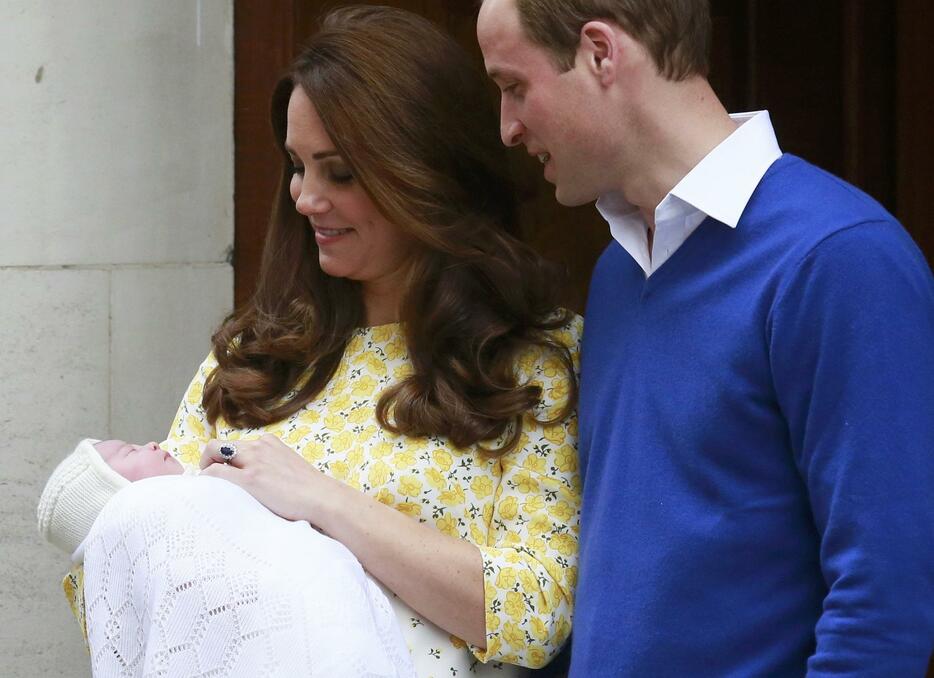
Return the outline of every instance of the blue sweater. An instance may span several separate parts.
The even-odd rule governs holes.
[[[929,266],[906,232],[883,208],[855,188],[787,153],[766,172],[735,230],[708,218],[650,279],[618,244],[612,242],[597,264],[591,284],[582,355],[580,434],[583,493],[581,561],[574,622],[571,674],[574,678],[692,676],[922,676],[934,643],[934,283]]]

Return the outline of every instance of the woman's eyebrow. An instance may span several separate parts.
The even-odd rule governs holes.
[[[337,150],[329,149],[331,150],[320,151],[312,154],[312,159],[316,161],[325,159],[331,157],[339,156],[340,154]],[[284,144],[284,149],[291,157],[297,157],[296,151],[287,144]]]

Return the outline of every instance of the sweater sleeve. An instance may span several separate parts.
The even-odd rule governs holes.
[[[867,676],[923,675],[934,641],[934,388],[934,283],[927,263],[907,234],[895,222],[872,222],[852,226],[825,239],[806,256],[781,292],[773,309],[769,331],[774,378],[779,404],[787,419],[795,460],[806,487],[820,542],[820,564],[828,592],[816,628],[816,649],[808,663],[808,676],[854,675]]]
[[[487,649],[470,648],[482,662],[497,660],[534,668],[543,666],[558,652],[570,633],[578,550],[580,487],[578,472],[576,415],[572,415],[561,422],[544,426],[527,416],[519,448],[500,459],[498,487],[495,491],[487,542],[479,545],[483,561]],[[542,420],[551,419],[567,396],[570,385],[557,360],[539,355],[526,358],[519,371],[543,387],[543,403],[535,415]],[[576,361],[581,324],[577,316],[563,334]]]
[[[215,437],[215,428],[208,420],[201,403],[204,386],[208,377],[217,366],[216,358],[210,353],[199,367],[184,395],[178,409],[167,438],[162,444],[163,449],[169,451],[188,468],[197,468],[202,450],[206,442]]]

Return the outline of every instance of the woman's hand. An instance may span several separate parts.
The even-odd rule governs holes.
[[[255,441],[230,441],[212,440],[207,443],[200,459],[201,474],[226,479],[240,486],[273,512],[288,520],[306,520],[314,524],[315,507],[327,496],[334,493],[336,481],[320,472],[274,435],[267,434]],[[222,444],[233,444],[238,452],[227,464],[219,451]]]
[[[464,540],[443,534],[432,526],[420,523],[371,497],[320,472],[275,436],[268,434],[256,441],[235,441],[236,455],[226,464],[218,449],[227,441],[211,440],[206,446],[200,461],[203,474],[227,479],[239,485],[272,511],[287,519],[307,521],[344,545],[356,556],[365,569],[416,610],[449,632],[479,647],[485,647],[485,606],[482,557],[478,547]]]

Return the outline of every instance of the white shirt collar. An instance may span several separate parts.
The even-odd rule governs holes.
[[[649,253],[645,223],[638,209],[618,193],[603,195],[595,206],[610,226],[611,234],[645,271],[647,277],[661,266],[701,223],[708,215],[734,229],[766,170],[781,156],[767,110],[730,115],[738,124],[737,128],[696,165],[665,197],[656,208],[653,252]]]

